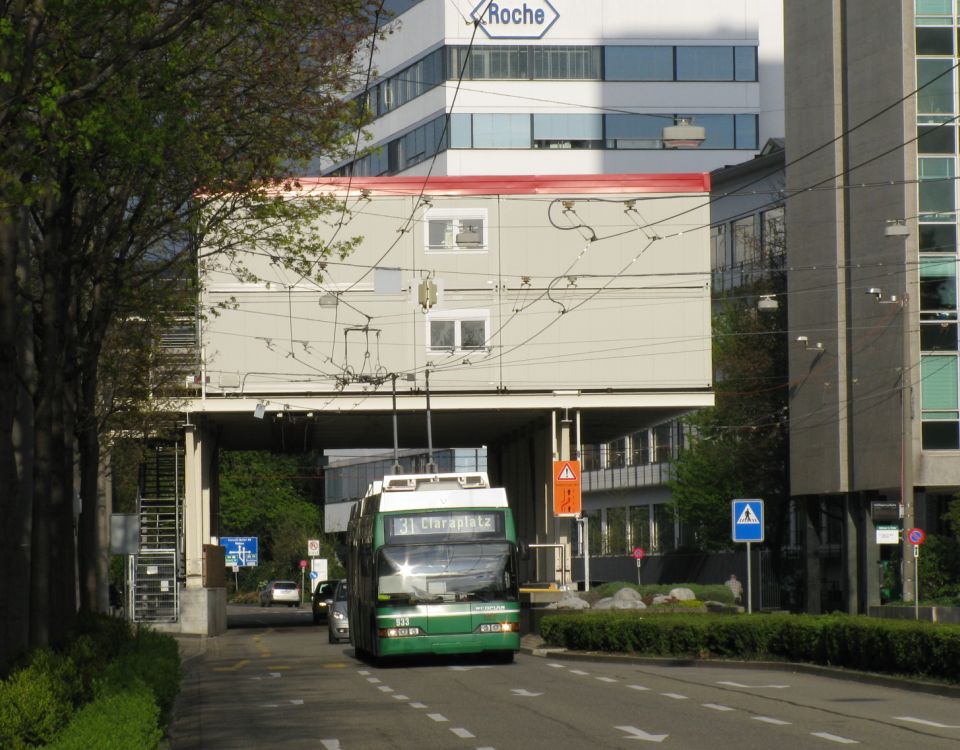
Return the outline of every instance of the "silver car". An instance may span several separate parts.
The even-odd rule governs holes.
[[[300,586],[293,581],[285,580],[272,580],[265,585],[261,590],[259,595],[260,605],[263,607],[268,607],[274,604],[286,604],[292,607],[297,607],[300,603]]]
[[[343,641],[349,641],[350,637],[347,601],[347,581],[342,579],[338,583],[329,606],[328,619],[328,639],[331,644]]]

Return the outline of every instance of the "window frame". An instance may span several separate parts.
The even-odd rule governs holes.
[[[452,254],[463,255],[488,253],[489,249],[489,225],[488,210],[484,208],[430,208],[424,216],[424,225],[425,229],[423,240],[425,254],[433,255]],[[457,222],[457,226],[454,231],[454,237],[463,230],[462,222],[481,221],[481,237],[479,245],[454,245],[435,246],[430,244],[430,225],[435,221]]]
[[[474,352],[487,353],[490,349],[490,309],[474,309],[442,310],[430,310],[425,317],[425,341],[428,355],[467,354]],[[454,322],[454,347],[435,347],[432,342],[432,326],[433,322]],[[462,347],[462,322],[483,322],[484,338],[484,344],[480,347]]]

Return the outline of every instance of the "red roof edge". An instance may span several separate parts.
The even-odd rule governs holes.
[[[365,190],[377,195],[511,195],[534,194],[605,194],[640,193],[710,193],[710,173],[670,173],[664,174],[543,175],[436,176],[428,177],[411,175],[384,177],[313,177],[291,178],[304,191],[340,192]]]

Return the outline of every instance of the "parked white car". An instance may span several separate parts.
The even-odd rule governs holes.
[[[261,607],[268,607],[274,604],[286,604],[292,607],[299,606],[301,599],[301,595],[299,586],[296,582],[287,580],[275,580],[268,582],[260,591],[259,598]]]

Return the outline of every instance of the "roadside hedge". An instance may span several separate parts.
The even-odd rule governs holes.
[[[833,614],[826,616],[778,614],[730,615],[692,614],[666,614],[648,617],[633,611],[603,611],[544,617],[540,624],[540,633],[547,645],[579,650],[690,658],[766,659],[810,663],[883,673],[933,678],[951,682],[960,682],[960,626]]]
[[[178,646],[173,638],[141,628],[134,629],[126,621],[102,615],[84,617],[76,631],[62,648],[36,650],[27,664],[0,682],[0,749],[15,750],[38,747],[73,748],[107,748],[114,750],[154,748],[159,743],[179,688],[180,664]]]

